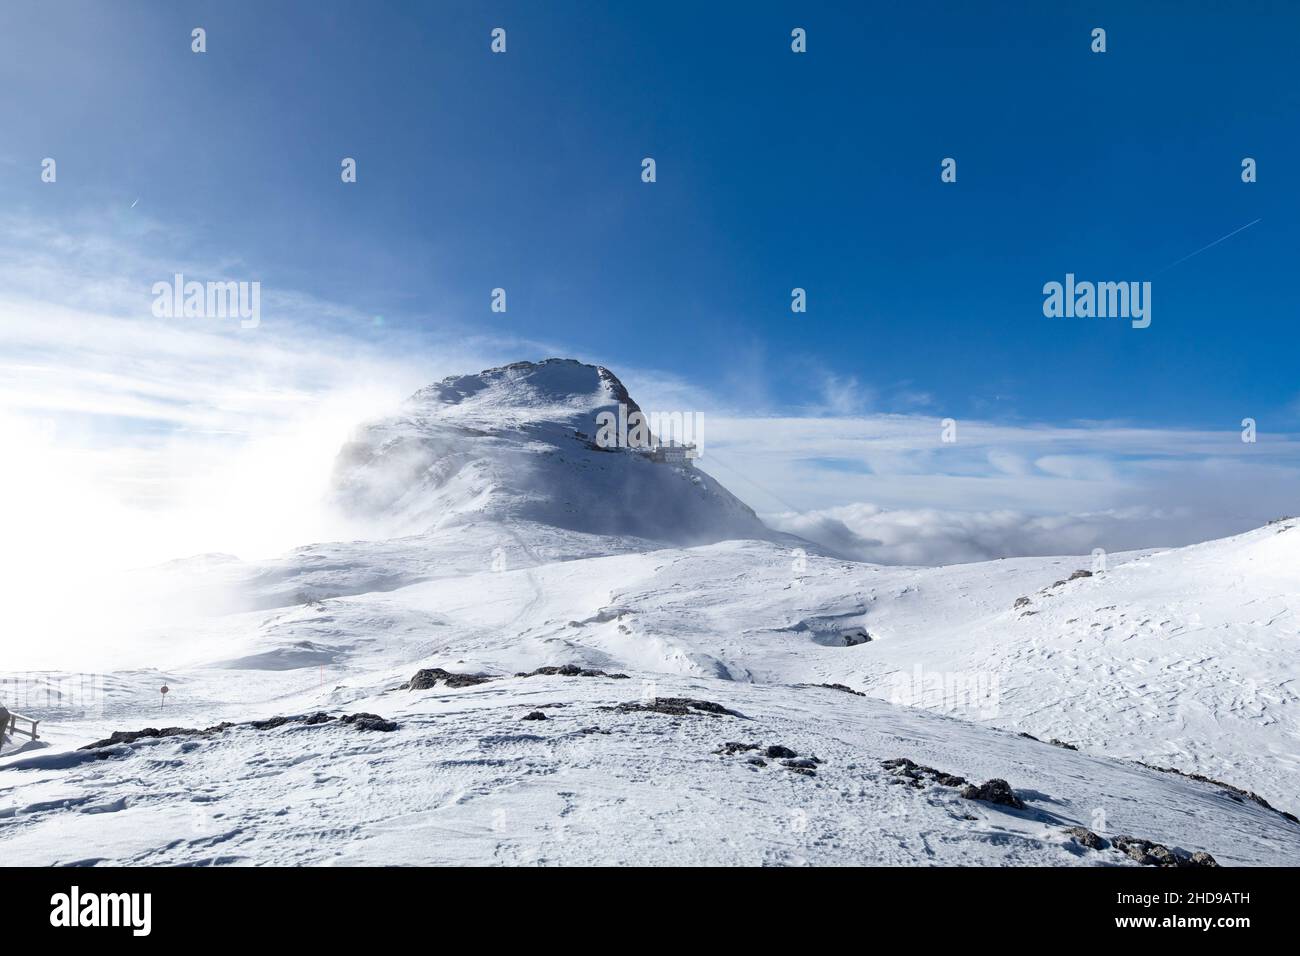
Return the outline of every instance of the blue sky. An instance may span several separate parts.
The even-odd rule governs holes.
[[[1292,42],[1300,11],[1263,5],[1194,17],[1181,5],[1085,5],[1003,4],[999,16],[966,4],[887,5],[864,16],[861,4],[646,4],[553,3],[264,4],[183,4],[19,4],[6,10],[3,127],[10,157],[57,156],[63,181],[54,198],[31,173],[0,181],[3,203],[43,214],[138,198],[151,216],[193,227],[195,245],[217,257],[240,256],[253,276],[416,326],[451,318],[472,327],[497,325],[601,350],[611,364],[661,364],[692,378],[714,378],[741,354],[775,404],[803,402],[802,360],[881,388],[885,404],[923,392],[955,417],[996,412],[1036,419],[1111,418],[1214,427],[1241,417],[1294,421],[1298,385],[1283,356],[1296,344],[1291,276],[1300,210],[1287,166],[1296,149],[1300,85]],[[1138,333],[1119,322],[1044,319],[1041,284],[1066,273],[1115,280],[1154,278],[1152,328]],[[1253,228],[1167,272],[1161,268],[1256,218]],[[488,311],[488,290],[501,285],[510,294],[508,319]],[[508,28],[509,53],[492,57],[486,43],[492,25]],[[795,317],[787,307],[792,286],[808,288],[810,312]],[[209,31],[209,53],[191,54],[187,34],[199,22]],[[338,182],[342,155],[359,160],[356,188]],[[809,54],[789,52],[790,25],[809,30]],[[1260,160],[1259,183],[1240,182],[1242,156]],[[1108,53],[1089,52],[1091,26],[1108,29]],[[957,158],[958,183],[940,184],[939,160]],[[654,155],[660,181],[641,184],[639,161]]]
[[[192,277],[260,280],[266,291],[262,337],[377,373],[385,356],[443,374],[472,342],[501,360],[568,354],[599,362],[674,397],[702,395],[731,414],[974,420],[1002,427],[1070,428],[1081,447],[1094,422],[1130,429],[1124,443],[1070,450],[1105,463],[1064,477],[1124,486],[1130,460],[1175,461],[1185,454],[1231,472],[1237,524],[1254,520],[1238,424],[1247,415],[1296,462],[1291,434],[1300,424],[1293,281],[1300,217],[1289,162],[1296,151],[1300,82],[1293,51],[1300,15],[1295,5],[958,3],[256,3],[6,3],[0,13],[0,207],[7,220],[10,294],[23,301],[102,309],[130,323],[152,282],[186,268]],[[890,508],[1015,506],[1018,491],[922,502],[885,486],[881,462],[814,448],[778,492],[783,501],[836,474],[856,484],[793,502],[800,510],[876,501]],[[1045,319],[1041,286],[1070,272],[1082,279],[1152,281],[1152,327],[1138,331],[1119,319]],[[914,464],[900,472],[1058,478],[1043,447],[1017,452],[1010,437],[964,466]],[[12,367],[83,363],[72,340],[36,345],[20,336],[6,344]],[[258,373],[265,392],[309,392],[336,379],[274,359]],[[81,433],[145,431],[158,415],[126,411]],[[1060,511],[1133,505],[1060,488]],[[1227,515],[1223,501],[1198,491],[1179,506]],[[1146,473],[1141,505],[1161,501],[1160,477]],[[341,157],[357,158],[359,183],[340,183]],[[489,30],[507,28],[508,53],[489,53]],[[57,158],[58,184],[40,182],[39,161]],[[790,52],[790,29],[807,29],[808,53]],[[790,313],[793,286],[807,289],[808,313]],[[207,29],[208,53],[190,52],[192,27]],[[489,311],[491,288],[509,293],[506,315]],[[24,408],[40,410],[39,385],[26,378]],[[958,160],[958,182],[940,183],[942,158]],[[1259,182],[1241,183],[1240,161],[1258,160]],[[656,158],[658,182],[640,182],[642,157]],[[1107,29],[1107,53],[1090,52],[1090,30]],[[1183,262],[1177,261],[1251,222],[1251,227]],[[1284,488],[1291,470],[1262,482]]]

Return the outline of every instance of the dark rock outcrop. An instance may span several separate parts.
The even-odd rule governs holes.
[[[1172,849],[1164,845],[1127,835],[1113,837],[1111,842],[1114,847],[1143,865],[1180,868],[1193,867],[1218,867],[1217,863],[1210,854],[1203,852],[1190,854]]]
[[[724,755],[761,751],[761,755],[755,754],[747,758],[747,762],[757,767],[766,767],[768,760],[779,760],[782,765],[793,772],[808,776],[815,776],[817,767],[822,762],[816,757],[801,757],[793,749],[780,745],[770,745],[765,748],[758,744],[735,742],[728,742],[713,753]]]
[[[314,725],[330,721],[334,719],[323,712],[316,712],[309,715],[280,715],[263,720],[254,721],[250,724],[256,729],[263,730],[273,729],[291,723],[297,723],[309,725]]]
[[[790,759],[782,760],[780,764],[793,772],[808,776],[816,776],[817,762],[809,758],[796,758]]]
[[[1106,840],[1095,833],[1081,826],[1073,826],[1063,830],[1066,834],[1072,837],[1075,842],[1088,849],[1097,850],[1104,849],[1108,844]]]
[[[1006,781],[999,778],[994,778],[978,786],[969,783],[962,789],[960,796],[965,799],[974,800],[1020,809],[1024,809],[1025,805]]]
[[[82,746],[79,750],[89,750],[134,743],[140,740],[173,737],[210,736],[236,725],[227,722],[212,727],[204,728],[184,728],[180,727],[156,728],[146,728],[136,731],[116,731],[107,738]]]
[[[546,666],[538,668],[531,672],[521,672],[514,675],[518,677],[549,676],[579,677],[603,677],[613,679],[630,679],[629,675],[621,673],[610,673],[596,669],[586,669],[570,664],[558,666]]]
[[[427,668],[419,670],[408,682],[400,685],[398,689],[415,690],[430,689],[441,683],[450,688],[458,688],[478,685],[492,680],[491,676],[479,674],[462,674],[452,673],[440,668]]]
[[[371,713],[359,713],[341,716],[338,723],[351,726],[356,729],[365,731],[391,732],[398,729],[398,724]]]
[[[868,696],[864,693],[853,689],[845,685],[837,683],[819,683],[815,684],[802,684],[797,686],[811,688],[821,688],[830,689],[861,697]]]
[[[92,750],[134,743],[141,740],[174,737],[203,737],[212,736],[231,728],[248,727],[258,731],[266,731],[289,725],[312,726],[333,722],[335,718],[323,712],[315,712],[310,714],[296,715],[279,715],[269,718],[241,723],[226,722],[204,729],[175,727],[163,728],[145,728],[138,731],[117,731],[107,738],[82,746],[79,750]],[[398,729],[398,724],[371,713],[358,713],[340,716],[336,722],[359,730],[390,732]]]
[[[1077,751],[1078,747],[1074,745],[1056,738],[1052,738],[1046,742],[1054,746],[1073,751]],[[1044,742],[1035,736],[1026,732],[1019,732],[1018,736],[1038,742]]]
[[[921,786],[927,779],[945,786],[955,787],[967,784],[965,778],[916,763],[907,758],[894,758],[881,762],[884,768],[892,771],[894,776],[910,781],[916,786]]]
[[[718,749],[712,752],[715,754],[722,755],[733,755],[739,753],[753,751],[759,749],[759,745],[739,742],[726,742]]]
[[[612,707],[601,708],[627,713],[636,712],[650,712],[676,716],[697,716],[701,715],[742,717],[743,715],[712,702],[688,698],[667,698],[657,697],[647,701],[624,702]]]

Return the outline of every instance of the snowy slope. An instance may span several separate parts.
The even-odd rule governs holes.
[[[518,629],[531,647],[553,642],[577,646],[591,662],[651,664],[657,669],[724,676],[739,680],[840,682],[880,697],[1073,743],[1091,751],[1138,759],[1225,779],[1293,808],[1300,789],[1300,709],[1298,705],[1300,522],[1290,521],[1226,540],[1166,552],[1111,556],[1109,571],[1052,586],[1092,563],[1084,558],[1017,559],[941,568],[886,568],[808,556],[803,572],[790,551],[759,543],[729,543],[641,561],[617,557],[595,562],[600,569],[552,568],[542,572],[541,590],[570,599],[569,578],[581,578],[597,598],[564,611],[554,609],[551,622]],[[841,635],[863,629],[872,642],[845,648]]]
[[[1297,597],[1289,569],[1299,566],[1300,535],[1292,522],[1184,550],[1112,556],[1109,571],[1052,587],[1087,562],[1080,558],[1021,559],[930,569],[891,568],[843,562],[757,541],[578,558],[579,548],[599,541],[569,539],[568,560],[540,561],[521,548],[497,566],[466,542],[438,576],[393,590],[285,609],[281,614],[232,616],[149,653],[149,660],[235,667],[264,655],[263,666],[376,666],[387,654],[392,663],[385,680],[423,658],[447,668],[462,659],[501,673],[561,663],[766,683],[842,683],[881,698],[1074,744],[1086,750],[1141,760],[1226,780],[1290,808],[1300,787],[1300,710],[1296,703]],[[522,540],[544,537],[536,527],[502,525]],[[846,647],[843,635],[864,631],[872,641]]]
[[[1254,804],[1238,802],[1219,788],[836,691],[673,678],[655,681],[654,694],[718,702],[739,716],[610,710],[646,694],[642,681],[528,676],[459,689],[395,690],[346,702],[346,710],[380,712],[400,724],[392,733],[364,732],[331,723],[260,730],[239,726],[209,737],[157,739],[102,751],[23,755],[0,771],[0,851],[6,863],[251,864],[835,864],[1136,865],[1114,849],[1086,850],[1063,831],[1077,825],[1111,835],[1129,833],[1189,852],[1210,852],[1221,865],[1294,863],[1300,856],[1300,827]],[[1005,777],[1026,802],[1023,811],[962,798],[957,788],[932,783],[914,787],[881,765],[898,756],[978,781]],[[805,759],[817,758],[814,776],[803,775],[774,759],[716,752],[728,741],[787,748]],[[548,720],[522,720],[539,709]]]
[[[1295,812],[1300,784],[1296,689],[1300,540],[1295,519],[1191,548],[1110,556],[1107,571],[1072,578],[1091,558],[1026,558],[938,568],[881,567],[836,559],[767,528],[724,489],[695,472],[586,446],[595,412],[632,399],[606,370],[555,359],[450,379],[417,394],[397,417],[368,426],[340,456],[336,483],[345,506],[402,536],[309,545],[268,563],[205,555],[154,570],[149,583],[159,618],[116,654],[97,706],[81,717],[50,708],[45,745],[0,755],[0,859],[27,862],[303,862],[1116,863],[1119,853],[1084,851],[1060,831],[1081,824],[1111,837],[1124,831],[1238,864],[1300,861],[1300,826],[1226,788],[1137,766],[1136,760],[1224,780]],[[331,723],[138,742],[93,760],[75,748],[114,732],[164,724],[191,727],[316,711],[377,713],[400,724],[396,732],[367,734]],[[971,779],[1006,778],[1028,805],[1016,811],[959,798],[954,787],[900,783],[880,762],[902,756]],[[823,760],[812,776],[714,751],[726,741],[782,745]],[[602,710],[659,695],[714,701],[744,717]],[[419,667],[492,676],[479,686],[396,691]],[[630,675],[627,680],[513,675],[566,663]],[[165,680],[172,692],[160,714],[157,688]],[[1070,742],[1077,752],[1017,735]],[[842,684],[866,696],[807,685]],[[550,720],[520,721],[537,708]]]

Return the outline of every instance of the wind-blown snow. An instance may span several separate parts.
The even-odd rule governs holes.
[[[628,416],[640,410],[617,378],[603,368],[555,358],[449,378],[414,395],[399,415],[370,425],[343,449],[336,471],[337,500],[354,516],[376,520],[391,531],[422,531],[480,519],[516,519],[584,533],[630,535],[672,543],[691,544],[742,537],[775,538],[750,509],[702,471],[653,463],[632,449],[596,446],[600,413]]]
[[[46,715],[47,745],[0,756],[0,858],[9,863],[214,863],[932,863],[1093,864],[1131,862],[1113,850],[1086,851],[1062,834],[1067,825],[1138,836],[1243,865],[1300,860],[1300,826],[1226,788],[1138,766],[1134,760],[1222,779],[1294,812],[1300,777],[1296,694],[1298,521],[1191,548],[1110,556],[1107,569],[1087,577],[1091,557],[1028,558],[935,568],[884,567],[831,558],[804,542],[770,532],[717,482],[622,451],[595,451],[577,437],[597,410],[632,400],[608,371],[554,359],[447,380],[417,394],[400,416],[370,426],[341,454],[336,483],[348,507],[415,534],[310,546],[266,563],[209,555],[156,570],[153,586],[190,611],[190,619],[146,633],[107,677],[102,710],[77,719],[54,707]],[[400,725],[391,733],[357,731],[334,722],[146,741],[110,749],[102,761],[74,748],[115,731],[167,724],[192,727],[312,711],[378,713]],[[978,782],[1004,777],[1028,805],[1018,811],[960,798],[955,788],[903,784],[880,763],[901,756]],[[714,752],[727,741],[783,746],[820,761],[810,777],[780,763]],[[741,715],[671,715],[618,707],[661,696],[710,700]],[[408,691],[395,688],[422,667],[493,676],[477,686]],[[513,675],[563,663],[629,675],[629,679]],[[1018,731],[1075,745],[1079,752],[1025,738]],[[164,679],[173,690],[161,714],[156,689]]]

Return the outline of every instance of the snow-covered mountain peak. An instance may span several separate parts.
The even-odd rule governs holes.
[[[520,363],[449,378],[416,392],[393,416],[367,425],[341,451],[335,467],[335,499],[347,514],[374,522],[380,534],[412,533],[479,521],[528,521],[574,532],[637,537],[663,543],[696,544],[743,538],[778,538],[746,506],[708,475],[689,464],[651,460],[624,426],[619,443],[597,442],[605,414],[625,424],[640,408],[617,377],[607,369],[565,358]]]
[[[617,413],[620,404],[627,408],[626,414],[641,410],[620,380],[606,368],[582,363],[572,359],[552,358],[537,362],[518,362],[473,374],[450,376],[417,392],[408,404],[413,411],[459,419],[482,418],[500,423],[516,420],[520,416],[533,419],[592,421],[601,410]]]

